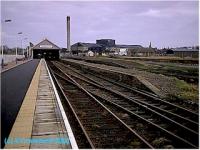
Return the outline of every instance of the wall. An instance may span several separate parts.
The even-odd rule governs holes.
[[[87,56],[94,56],[94,52],[90,51],[88,51],[87,54]]]
[[[198,51],[174,51],[174,56],[181,57],[182,58],[186,57],[197,58],[199,57],[199,55]]]
[[[77,52],[83,52],[88,50],[88,47],[82,46],[73,46],[72,44],[71,49],[72,51]]]
[[[131,49],[128,49],[127,55],[130,56],[138,56],[145,57],[154,56],[155,54],[156,53],[152,51],[152,49],[145,48],[139,49],[135,49],[129,48]]]

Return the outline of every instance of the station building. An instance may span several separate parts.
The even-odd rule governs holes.
[[[44,39],[44,40],[40,42],[34,46],[33,45],[32,51],[33,55],[33,59],[39,59],[44,58],[48,60],[58,60],[59,58],[59,54],[60,48],[56,45],[47,39]]]

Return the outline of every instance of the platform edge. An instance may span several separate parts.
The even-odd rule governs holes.
[[[66,115],[63,107],[59,96],[57,91],[53,80],[51,76],[50,72],[46,63],[46,62],[45,60],[45,65],[47,69],[48,74],[50,78],[54,91],[55,92],[56,100],[60,108],[61,114],[64,121],[65,127],[67,131],[69,138],[72,148],[73,149],[78,149],[78,145],[77,144],[73,133],[67,117]]]

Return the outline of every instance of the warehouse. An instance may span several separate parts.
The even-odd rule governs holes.
[[[107,47],[115,47],[115,40],[111,39],[99,39],[101,40],[96,40],[96,44],[97,44],[101,46],[105,49]]]
[[[143,47],[140,45],[116,45],[117,51],[118,51],[118,55],[120,55],[124,56],[122,55],[127,56],[127,55],[131,56],[130,53],[131,52],[133,51],[131,50],[135,50]]]
[[[102,53],[102,47],[100,45],[93,43],[83,43],[79,42],[74,44],[71,46],[71,48],[72,54],[81,55],[87,55],[91,56],[92,54],[92,56],[101,55]]]
[[[151,41],[148,48],[143,47],[140,45],[123,45],[115,44],[115,40],[111,39],[99,39],[101,40],[96,40],[96,44],[94,43],[85,43],[79,42],[72,45],[71,48],[72,54],[86,56],[91,56],[104,55],[104,56],[108,55],[112,55],[131,56],[136,56],[136,57],[140,56],[145,57],[154,56],[155,54],[155,48],[152,48],[151,45]]]
[[[47,39],[45,39],[39,43],[32,48],[33,52],[33,59],[38,59],[43,58],[51,60],[55,60],[59,59],[59,54],[60,48],[56,45],[51,42]]]
[[[172,49],[174,54],[174,56],[180,57],[183,58],[187,57],[194,58],[198,58],[199,56],[199,50],[195,47],[191,48],[183,47],[179,47],[181,48],[176,48]]]
[[[146,48],[142,47],[144,48],[132,49],[130,49],[128,53],[130,55],[128,56],[142,57],[146,57],[155,56],[156,52],[155,53],[155,49],[151,48]]]

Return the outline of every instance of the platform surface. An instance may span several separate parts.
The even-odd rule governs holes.
[[[2,65],[1,68],[1,72],[4,72],[9,70],[13,68],[28,62],[29,61],[33,60],[31,58],[29,59],[21,60],[16,62],[16,61],[9,62],[4,65],[2,69]]]
[[[5,147],[4,146],[4,139],[7,138],[10,132],[16,117],[28,88],[34,74],[39,62],[39,60],[32,60],[30,61],[20,65],[1,73],[1,148]]]
[[[60,111],[52,84],[45,64],[44,60],[41,60],[37,68],[28,90],[24,99],[21,107],[9,136],[10,141],[13,142],[17,138],[21,140],[15,143],[10,143],[6,144],[5,148],[24,148],[29,149],[29,148],[33,149],[37,148],[38,149],[42,148],[61,149],[70,149],[71,147],[70,140],[69,140],[67,131]],[[29,140],[30,142],[26,142]]]

